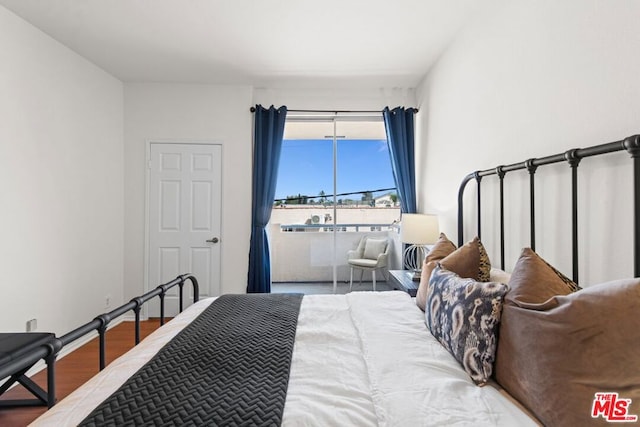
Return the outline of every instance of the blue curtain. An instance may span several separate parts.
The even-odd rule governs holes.
[[[391,110],[386,106],[383,111],[386,132],[390,151],[390,155],[395,183],[398,191],[398,195],[401,203],[401,211],[404,213],[417,213],[417,208],[415,178],[414,130],[414,116],[415,110],[412,108],[397,107]]]
[[[282,144],[287,107],[283,106],[277,109],[272,106],[267,110],[260,105],[256,105],[254,116],[254,142],[252,188],[252,223],[249,258],[247,293],[270,293],[271,289],[270,261],[269,248],[266,227],[269,222],[276,189],[277,174]]]

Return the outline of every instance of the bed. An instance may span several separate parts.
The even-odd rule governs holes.
[[[638,279],[621,280],[583,289],[530,248],[524,248],[510,274],[490,266],[480,238],[464,241],[460,232],[457,246],[443,234],[425,262],[417,298],[402,292],[360,292],[343,295],[309,295],[300,298],[284,399],[274,422],[271,417],[267,424],[365,426],[474,425],[501,426],[605,424],[611,421],[636,422],[640,411],[640,285]],[[79,424],[148,365],[149,361],[195,323],[194,319],[219,305],[225,296],[196,302],[35,421],[34,426],[63,426]],[[635,194],[640,192],[639,140],[638,136],[561,156],[565,160],[622,150],[630,151],[636,163]],[[180,422],[166,421],[166,425],[241,424],[232,418],[219,422],[195,421],[186,413]],[[520,164],[472,173],[464,182],[492,173],[503,175]],[[240,307],[250,300],[263,307],[279,302],[241,295]],[[157,400],[159,410],[168,405],[167,415],[180,411],[180,403]],[[523,162],[522,167],[538,167],[556,156]],[[248,336],[234,336],[237,342],[246,342]],[[140,425],[147,421],[129,419],[132,425]],[[639,275],[636,251],[635,277]],[[206,390],[196,395],[205,400]],[[245,425],[265,424],[256,420]]]
[[[477,387],[425,328],[423,314],[407,294],[400,292],[372,293],[361,292],[344,295],[306,295],[302,303],[291,367],[290,381],[282,421],[283,425],[413,425],[458,423],[462,425],[535,425],[534,421],[496,387]],[[198,302],[143,341],[126,356],[115,361],[102,372],[39,418],[33,425],[76,425],[88,415],[88,411],[107,397],[153,353],[210,303],[209,299]],[[388,352],[392,347],[399,352]],[[460,405],[461,399],[469,404]]]

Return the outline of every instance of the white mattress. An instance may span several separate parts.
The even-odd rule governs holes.
[[[288,426],[382,426],[485,425],[516,426],[537,425],[508,395],[493,386],[477,387],[460,366],[426,329],[423,313],[405,292],[357,292],[344,295],[310,295],[304,297],[299,318],[287,397],[283,417],[283,425]],[[158,330],[35,421],[34,426],[75,426],[138,369],[169,339],[175,335],[214,299],[207,299],[197,303]]]

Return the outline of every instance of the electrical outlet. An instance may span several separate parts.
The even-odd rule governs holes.
[[[37,319],[31,319],[26,322],[26,332],[32,332],[36,331],[37,327]]]
[[[111,295],[109,294],[108,293],[105,297],[105,306],[106,308],[110,307],[111,303]]]

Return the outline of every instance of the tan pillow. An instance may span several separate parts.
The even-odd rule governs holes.
[[[496,282],[501,283],[508,284],[511,276],[511,274],[506,272],[503,270],[496,268],[492,267],[490,271],[490,277],[489,281],[492,282]]]
[[[445,233],[440,233],[438,241],[434,244],[432,248],[425,258],[424,265],[431,261],[439,261],[441,260],[456,250],[457,248],[455,244],[449,240]]]
[[[616,281],[590,287],[565,295],[555,296],[531,309],[514,305],[504,305],[500,327],[496,362],[494,372],[499,384],[533,413],[545,426],[573,426],[598,424],[606,425],[607,401],[603,401],[594,406],[595,393],[618,393],[619,399],[632,399],[627,409],[628,415],[640,415],[640,279]],[[531,281],[526,282],[526,288],[547,287],[547,282]],[[536,293],[530,289],[520,294],[527,297]],[[596,408],[597,419],[592,418],[592,411]]]
[[[579,289],[578,285],[569,279],[549,264],[530,248],[524,248],[515,266],[508,283],[510,288],[505,301],[506,304],[534,304],[543,303],[553,296],[562,295],[566,295]]]
[[[485,282],[489,281],[491,267],[488,256],[485,249],[480,240],[476,237],[471,241],[452,252],[440,261],[442,267],[455,273],[462,278],[471,278],[479,282]],[[428,295],[429,281],[431,273],[437,262],[433,260],[425,260],[428,262],[423,267],[420,284],[416,296],[416,304],[424,311]]]
[[[457,248],[453,242],[451,242],[445,234],[441,232],[438,240],[434,245],[426,257],[423,263],[419,287],[416,296],[416,303],[424,312],[426,301],[428,284],[431,272],[435,266],[435,263],[443,259],[447,256],[454,252]]]

